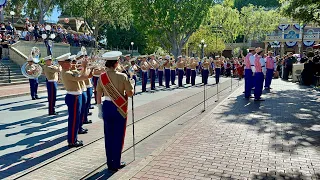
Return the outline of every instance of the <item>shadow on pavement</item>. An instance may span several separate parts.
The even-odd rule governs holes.
[[[110,171],[109,171],[106,169],[102,170],[102,171],[95,174],[90,177],[86,178],[86,180],[104,180],[109,178],[115,173]]]
[[[252,179],[259,180],[287,180],[285,179],[294,180],[298,180],[309,179],[309,177],[304,176],[302,172],[299,172],[297,171],[293,173],[288,173],[273,171],[269,171],[271,172],[257,174],[252,176]],[[320,174],[318,173],[311,177],[315,179],[320,179]]]

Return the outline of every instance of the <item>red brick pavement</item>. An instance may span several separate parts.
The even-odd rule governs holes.
[[[320,93],[307,89],[302,89],[295,84],[277,80],[273,82],[274,90],[265,94],[267,101],[260,103],[243,99],[242,94],[243,89],[241,88],[234,92],[229,98],[222,102],[205,117],[195,124],[186,127],[172,138],[168,143],[148,157],[138,165],[122,176],[122,179],[320,179],[320,152],[318,148],[320,143],[319,127],[320,114],[317,109],[320,101]]]

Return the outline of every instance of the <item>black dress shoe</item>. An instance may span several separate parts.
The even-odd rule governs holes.
[[[90,107],[89,109],[94,109],[94,107]]]
[[[57,112],[53,112],[55,113],[51,113],[48,115],[59,115],[59,113]]]
[[[88,116],[91,116],[92,114],[92,112],[90,112],[89,111]]]
[[[116,172],[120,169],[124,168],[126,165],[126,163],[125,162],[121,162],[120,167],[118,169],[110,167],[108,167],[108,170],[114,172]]]
[[[38,99],[42,99],[37,96],[34,98]]]
[[[36,98],[32,98],[32,100],[36,100]]]
[[[85,124],[91,124],[93,122],[90,120],[87,121],[82,123]]]
[[[81,141],[77,141],[76,143],[72,144],[68,144],[69,149],[70,148],[74,147],[78,147],[83,146],[83,142]]]
[[[87,134],[88,132],[88,130],[83,128],[77,132],[79,133],[77,134]]]
[[[254,101],[266,101],[263,99],[254,99]]]

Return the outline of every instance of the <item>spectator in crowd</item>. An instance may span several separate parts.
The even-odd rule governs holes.
[[[315,67],[315,65],[312,59],[313,59],[314,55],[314,54],[315,53],[312,52],[308,53],[308,61],[304,64],[304,68],[301,74],[302,82],[305,85],[310,86],[313,82],[313,77],[315,73],[314,65]]]

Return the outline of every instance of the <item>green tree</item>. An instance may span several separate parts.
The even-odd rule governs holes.
[[[101,33],[101,29],[103,26],[108,25],[116,28],[116,27],[129,29],[132,22],[132,16],[129,0],[68,0],[68,2],[62,7],[62,11],[64,15],[76,17],[85,17],[86,20],[91,27],[95,27],[94,33],[95,37],[98,37],[98,34]]]
[[[182,49],[192,34],[198,29],[207,13],[209,8],[213,2],[212,0],[182,0],[178,1],[166,0],[142,0],[138,1],[132,0],[131,6],[133,10],[134,20],[135,25],[142,31],[146,32],[149,37],[153,37],[155,41],[160,44],[163,49],[169,51],[176,57],[180,54]]]
[[[306,23],[312,22],[320,24],[320,1],[318,0],[280,0],[281,3],[283,3],[283,5],[281,9],[283,14],[290,17],[303,22]]]
[[[280,7],[280,4],[278,0],[234,0],[234,6],[239,10],[241,10],[241,8],[246,6],[250,4],[257,6],[269,7],[272,8],[276,7]]]

